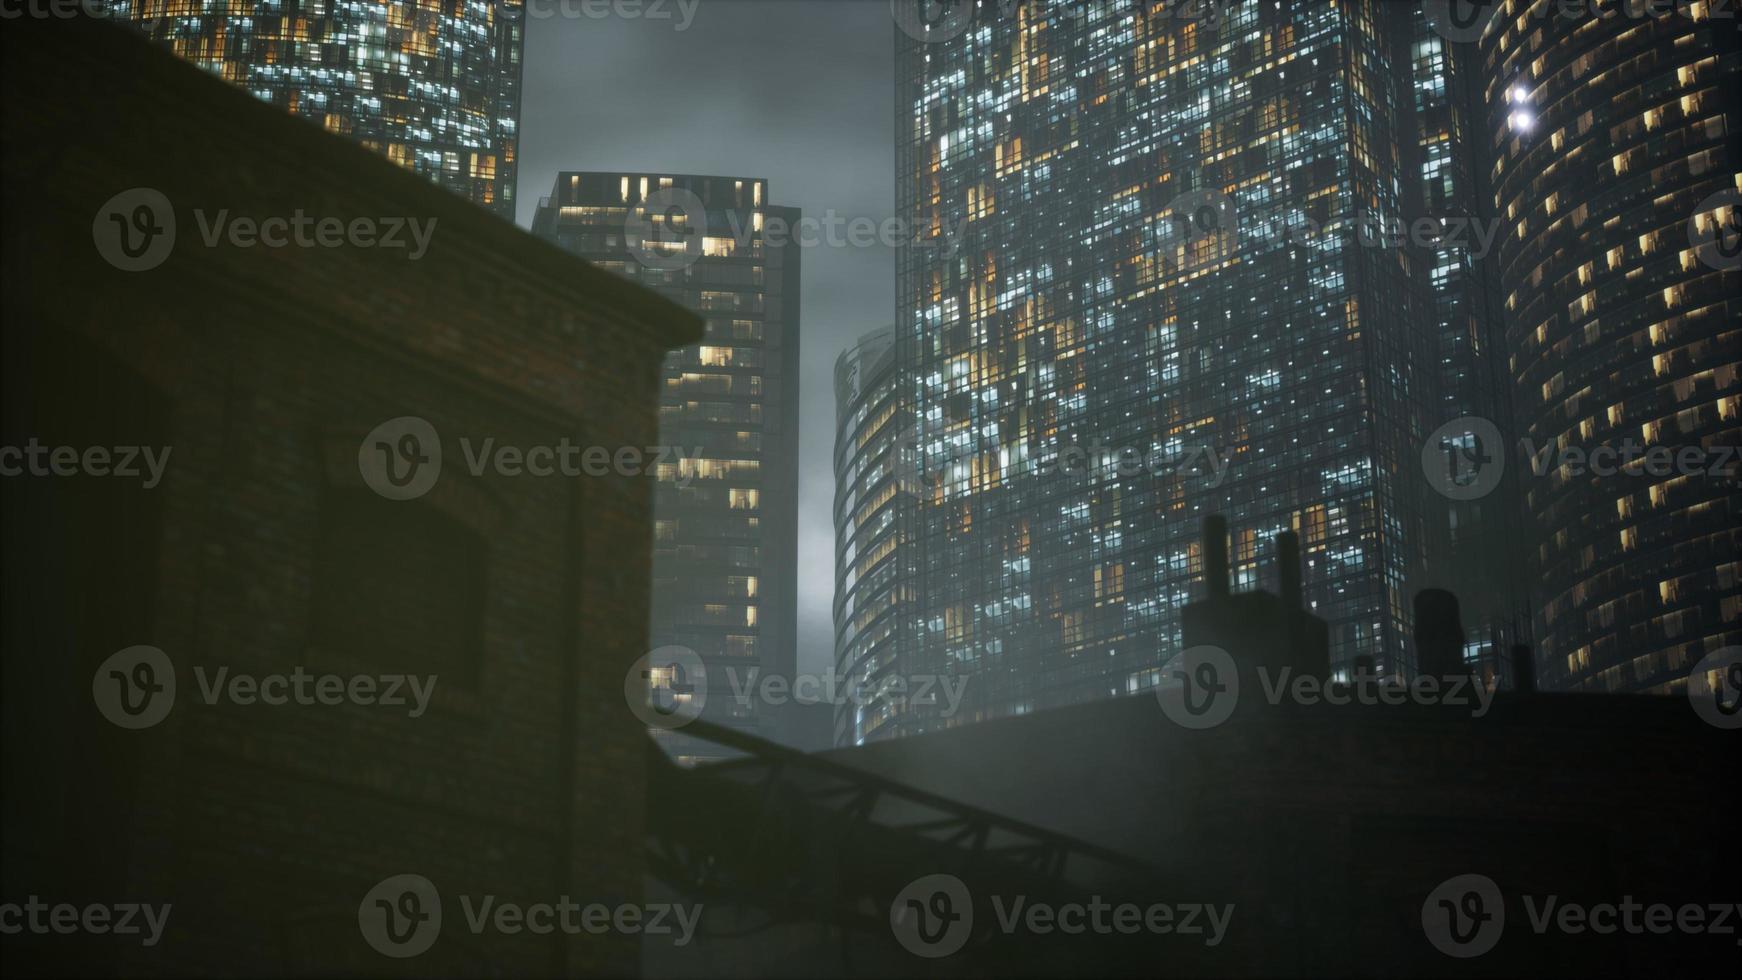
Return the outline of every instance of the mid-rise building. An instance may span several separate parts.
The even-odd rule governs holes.
[[[1742,272],[1742,175],[1738,139],[1742,77],[1736,23],[1719,4],[1645,5],[1606,14],[1567,12],[1556,5],[1505,0],[1480,38],[1494,204],[1508,224],[1498,253],[1522,450],[1507,462],[1523,468],[1541,681],[1548,688],[1609,691],[1660,691],[1679,688],[1704,654],[1742,642],[1742,505],[1733,453],[1742,442]]]
[[[260,0],[237,3],[197,3],[186,0],[113,0],[113,12],[181,56],[262,99],[331,131],[355,140],[399,164],[513,221],[525,14],[522,0],[472,0],[435,4],[405,0],[352,3],[319,0],[305,4]]]
[[[1426,310],[1420,257],[1373,233],[1419,211],[1410,64],[1415,12],[1407,5],[1357,0],[1334,4],[1243,3],[1197,18],[1180,5],[1066,4],[980,5],[967,21],[897,31],[898,213],[956,243],[954,248],[907,248],[898,260],[897,348],[910,381],[921,470],[939,475],[919,496],[911,518],[917,604],[900,657],[905,674],[967,674],[962,709],[952,717],[888,726],[896,734],[1143,690],[1158,683],[1181,644],[1181,610],[1201,589],[1200,520],[1211,512],[1228,516],[1235,586],[1261,583],[1261,544],[1290,529],[1300,537],[1308,609],[1327,621],[1334,669],[1369,655],[1383,674],[1410,672],[1410,588],[1423,569],[1430,521],[1420,454],[1435,396],[1438,331]]]
[[[791,684],[796,672],[799,302],[798,209],[771,206],[765,179],[621,172],[562,172],[534,215],[533,232],[608,270],[628,277],[706,318],[703,343],[673,351],[661,369],[660,457],[655,466],[653,591],[650,634],[652,649],[683,648],[698,657],[706,679],[699,691],[688,677],[650,677],[656,687],[675,681],[673,697],[700,700],[698,717],[776,740],[786,728],[780,712],[798,702],[782,690],[765,698],[763,683],[775,676]],[[686,737],[676,725],[653,730],[671,755],[686,763],[722,757],[718,746]]]

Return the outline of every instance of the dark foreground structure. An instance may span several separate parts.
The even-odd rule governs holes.
[[[1417,658],[1447,673],[1411,696],[1366,674],[1327,684],[1326,624],[1300,610],[1290,536],[1281,536],[1283,593],[1228,593],[1211,557],[1211,598],[1185,608],[1188,683],[1152,693],[806,756],[764,745],[751,759],[689,772],[656,770],[649,802],[653,870],[670,889],[713,902],[702,940],[683,949],[649,948],[658,973],[752,976],[1478,976],[1723,976],[1742,953],[1742,864],[1727,830],[1736,807],[1737,733],[1710,725],[1686,698],[1496,692],[1451,665],[1463,640],[1431,632],[1457,622],[1456,603],[1429,593],[1418,604]],[[930,913],[931,941],[905,933],[891,919],[911,900]],[[695,814],[706,799],[710,839]]]
[[[272,108],[118,29],[86,22],[13,20],[4,31],[4,446],[45,448],[36,462],[8,454],[4,491],[4,903],[173,905],[156,943],[110,934],[6,929],[0,973],[82,975],[622,974],[637,969],[633,936],[467,935],[455,894],[522,900],[637,901],[642,884],[643,728],[624,707],[624,672],[646,649],[651,480],[631,476],[537,477],[494,463],[475,476],[467,458],[481,446],[644,446],[656,442],[656,381],[664,352],[700,338],[700,322],[677,306],[573,258],[365,150]],[[448,928],[432,950],[403,960],[372,951],[359,930],[360,905],[377,882],[407,872],[428,878],[448,899]],[[164,670],[106,661],[137,644],[162,650]],[[369,483],[378,443],[425,459],[395,458]],[[129,730],[105,717],[99,702],[118,691]],[[231,236],[244,220],[260,223],[257,243]],[[303,673],[305,702],[279,681]],[[428,701],[418,710],[411,679],[423,679]],[[344,678],[342,697],[312,678]]]

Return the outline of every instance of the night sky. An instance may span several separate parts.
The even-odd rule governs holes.
[[[559,170],[634,170],[766,178],[771,204],[801,207],[806,215],[883,220],[893,215],[893,26],[888,2],[877,0],[700,0],[685,30],[675,0],[664,0],[665,19],[619,16],[588,18],[575,0],[570,17],[529,17],[526,37],[517,221],[527,227],[540,197],[548,195]],[[893,250],[879,246],[808,247],[802,256],[799,670],[815,673],[832,667],[833,530],[831,513],[834,425],[833,364],[858,335],[894,322]]]

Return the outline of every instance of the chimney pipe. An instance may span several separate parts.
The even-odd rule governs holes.
[[[1285,609],[1299,609],[1302,605],[1302,589],[1299,544],[1298,536],[1292,531],[1284,531],[1277,536],[1276,541],[1280,593]]]
[[[1533,649],[1530,645],[1521,643],[1511,646],[1511,653],[1514,690],[1519,693],[1534,693],[1536,689],[1536,676]]]
[[[1230,590],[1227,522],[1221,515],[1209,515],[1204,519],[1203,528],[1204,576],[1210,599],[1227,598]]]
[[[1462,624],[1458,600],[1452,592],[1443,589],[1432,588],[1419,591],[1414,599],[1415,633],[1418,672],[1424,676],[1443,677],[1470,673],[1462,657],[1466,638]]]

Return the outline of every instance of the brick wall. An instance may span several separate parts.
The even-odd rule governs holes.
[[[456,896],[492,894],[514,902],[639,900],[645,733],[624,705],[623,674],[646,647],[650,483],[641,477],[472,476],[458,443],[644,445],[654,442],[656,373],[663,351],[701,336],[692,315],[574,259],[352,145],[285,116],[107,25],[17,20],[4,33],[4,300],[6,443],[168,445],[171,458],[156,488],[111,477],[6,476],[4,893],[0,901],[174,902],[164,939],[150,950],[116,937],[7,936],[8,972],[206,974],[616,974],[636,970],[633,937],[467,936]],[[471,651],[472,676],[442,675],[422,717],[384,706],[204,705],[193,669],[350,675],[428,672],[416,639],[421,616],[476,624],[476,633],[443,647]],[[365,644],[336,644],[316,616],[337,513],[346,505],[393,518],[413,507],[445,536],[482,556],[481,576],[370,558],[369,546],[422,538],[373,537],[369,520],[339,525],[369,567],[346,579],[360,609],[377,602],[387,618]],[[361,247],[207,247],[200,219],[305,215],[435,220],[426,255]],[[359,935],[358,904],[377,881],[405,871],[427,876],[443,894],[446,923],[433,949],[411,960],[381,957]],[[114,727],[93,704],[92,673],[109,654],[134,643],[161,647],[176,667],[176,706],[162,723],[136,732]],[[419,499],[390,503],[364,486],[357,447],[380,422],[412,414],[430,422],[447,457],[435,488]],[[160,191],[176,213],[176,244],[164,263],[145,272],[120,271],[98,254],[92,226],[115,193],[142,186]],[[480,578],[475,619],[446,605]]]

